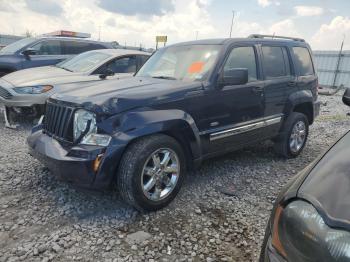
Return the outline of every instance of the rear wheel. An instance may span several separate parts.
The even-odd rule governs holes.
[[[285,122],[283,126],[282,131],[279,137],[275,143],[275,149],[276,153],[288,158],[295,157],[299,155],[303,149],[306,143],[308,135],[309,129],[309,125],[307,117],[303,113],[292,112]]]
[[[184,154],[181,147],[176,140],[168,136],[161,134],[141,138],[129,146],[123,156],[120,164],[117,182],[122,198],[128,203],[141,211],[152,211],[160,209],[169,204],[175,197],[180,189],[184,178],[185,162]]]

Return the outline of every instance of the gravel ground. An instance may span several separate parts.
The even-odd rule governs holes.
[[[294,175],[314,159],[338,138],[349,129],[350,119],[346,114],[349,110],[341,101],[341,97],[337,95],[332,97],[319,97],[323,104],[321,115],[311,128],[308,143],[302,154],[297,159],[285,160],[277,157],[273,152],[269,142],[264,143],[208,161],[199,170],[189,173],[182,189],[175,201],[168,207],[160,211],[147,214],[140,214],[120,201],[116,191],[102,192],[81,191],[56,180],[42,164],[28,155],[25,140],[29,132],[29,126],[23,126],[18,130],[4,129],[3,118],[0,119],[0,261],[70,261],[74,260],[89,261],[257,261],[265,228],[273,202],[282,186]],[[224,186],[233,189],[235,196],[229,196],[221,193],[219,189]]]

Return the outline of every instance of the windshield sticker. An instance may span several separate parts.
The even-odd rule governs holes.
[[[188,69],[188,73],[192,74],[196,73],[200,73],[203,69],[205,63],[200,61],[199,62],[195,62],[190,65]]]

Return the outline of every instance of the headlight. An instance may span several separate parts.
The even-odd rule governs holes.
[[[84,131],[85,132],[86,132],[79,143],[82,144],[95,145],[106,146],[110,143],[111,137],[107,135],[101,134],[97,134],[96,115],[88,111],[81,109],[80,109],[75,112],[74,119],[74,130],[73,132],[74,136],[74,140],[76,140],[80,138]],[[88,125],[89,122],[90,126],[88,130],[86,130]]]
[[[301,200],[292,202],[284,209],[278,206],[275,217],[272,235],[272,244],[279,252],[283,256],[289,261],[349,261],[350,257],[350,232],[342,230],[330,228],[324,221],[315,208],[310,204]]]
[[[39,85],[37,86],[18,87],[16,87],[15,86],[14,91],[20,94],[39,94],[47,92],[53,88],[53,86],[49,85]]]

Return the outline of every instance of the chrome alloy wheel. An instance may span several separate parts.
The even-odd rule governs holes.
[[[292,130],[289,142],[290,144],[290,149],[293,153],[297,153],[303,146],[305,142],[306,138],[306,127],[304,122],[302,121],[298,121],[294,126]]]
[[[176,186],[179,177],[180,167],[180,163],[179,158],[176,153],[172,150],[168,148],[163,148],[157,150],[150,155],[145,164],[142,171],[141,184],[143,192],[147,198],[153,201],[159,201],[165,198],[173,191]]]

